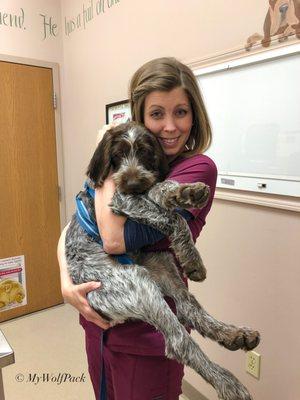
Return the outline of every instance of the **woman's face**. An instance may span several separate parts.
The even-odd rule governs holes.
[[[144,124],[159,140],[165,153],[169,157],[170,161],[183,152],[185,148],[185,145],[189,138],[193,119],[192,111],[189,99],[184,89],[180,87],[178,87],[169,91],[154,91],[148,94],[145,100],[144,117]]]

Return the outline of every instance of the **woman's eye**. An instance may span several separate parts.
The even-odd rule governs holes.
[[[182,117],[186,115],[187,114],[187,110],[183,109],[180,109],[176,111],[176,115],[180,117]]]
[[[155,111],[150,114],[152,118],[157,119],[161,118],[162,116],[162,112],[160,111]]]

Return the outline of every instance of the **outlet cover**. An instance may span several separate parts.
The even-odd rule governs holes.
[[[254,351],[250,351],[246,353],[246,371],[253,376],[258,379],[260,378],[260,371],[261,355]]]

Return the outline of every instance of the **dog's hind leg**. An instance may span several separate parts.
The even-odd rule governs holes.
[[[169,255],[165,254],[161,255],[156,253],[141,254],[139,262],[146,266],[152,279],[157,283],[164,295],[168,296],[173,298],[176,304],[177,316],[180,322],[186,326],[196,330],[203,336],[215,341],[229,350],[236,350],[241,349],[249,351],[258,345],[260,337],[258,332],[246,327],[239,327],[219,321],[206,312],[196,299],[187,289],[179,275],[177,268]],[[163,269],[161,266],[163,263]]]
[[[215,341],[224,347],[232,351],[240,349],[247,351],[254,349],[259,344],[260,336],[258,332],[247,327],[239,327],[219,321],[206,312],[198,302],[194,296],[186,290],[181,290],[173,295],[176,305],[178,318],[180,322],[198,331],[203,337],[207,337]]]
[[[227,370],[210,361],[200,348],[188,334],[185,328],[180,323],[166,303],[159,288],[156,283],[152,281],[146,268],[138,266],[121,266],[113,269],[109,271],[110,277],[109,282],[102,278],[102,284],[101,288],[89,293],[88,298],[89,302],[96,310],[99,309],[106,315],[113,319],[118,320],[132,318],[142,320],[152,325],[164,335],[166,346],[166,353],[167,357],[175,359],[181,363],[191,367],[216,389],[220,398],[224,400],[250,400],[251,398],[246,388]]]

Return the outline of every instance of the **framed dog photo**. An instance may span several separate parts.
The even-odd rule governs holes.
[[[115,122],[118,124],[127,122],[131,120],[131,113],[130,104],[129,100],[125,100],[121,101],[112,103],[106,105],[106,124],[114,123]]]

